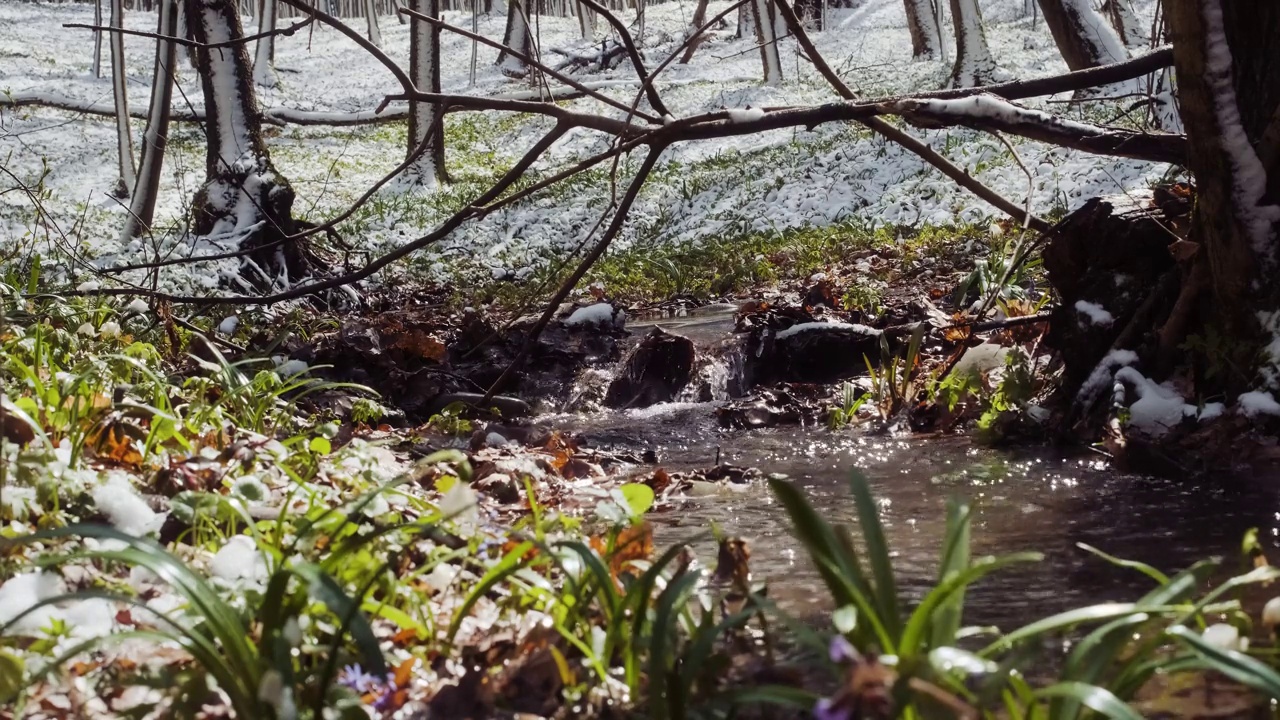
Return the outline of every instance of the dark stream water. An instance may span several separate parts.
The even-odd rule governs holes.
[[[828,520],[857,525],[848,484],[851,468],[859,468],[871,481],[905,593],[914,600],[922,594],[935,574],[945,526],[945,505],[949,497],[965,497],[973,507],[974,556],[1032,550],[1045,553],[1045,561],[999,573],[975,587],[967,602],[967,622],[1008,629],[1051,613],[1096,602],[1135,599],[1151,585],[1143,575],[1115,568],[1075,546],[1080,542],[1172,572],[1213,554],[1237,558],[1243,532],[1257,526],[1264,541],[1274,545],[1280,529],[1280,478],[1223,476],[1195,482],[1163,479],[1117,472],[1100,456],[1048,448],[991,449],[977,446],[964,436],[866,437],[854,429],[833,432],[821,427],[788,427],[749,431],[720,429],[713,416],[714,403],[680,404],[576,418],[577,429],[596,445],[659,450],[666,470],[705,469],[720,461],[786,475],[801,486]],[[658,545],[693,541],[704,563],[714,564],[714,543],[708,538],[711,522],[749,541],[753,576],[768,582],[770,595],[792,613],[811,616],[829,611],[829,597],[789,527],[788,518],[761,482],[738,490],[721,490],[654,515]],[[708,317],[662,322],[669,330],[688,335],[702,348],[724,338],[730,317],[723,308]]]

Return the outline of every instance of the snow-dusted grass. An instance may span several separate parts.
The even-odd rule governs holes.
[[[668,243],[693,244],[848,223],[871,227],[921,227],[985,222],[994,212],[914,156],[854,125],[829,125],[678,145],[669,150],[639,200],[613,252]],[[0,194],[0,258],[20,244],[45,256],[46,279],[56,283],[85,278],[85,270],[66,260],[67,246],[101,265],[136,261],[187,248],[179,234],[121,244],[117,236],[124,208],[104,194],[116,182],[114,123],[40,108],[5,113],[0,152],[8,169],[28,184],[43,178],[44,209],[59,225],[51,230],[21,193]],[[582,244],[639,158],[622,160],[615,182],[608,164],[518,205],[475,220],[412,260],[409,267],[430,277],[526,277]],[[385,252],[421,235],[479,194],[551,126],[546,119],[489,113],[452,113],[446,122],[447,167],[453,182],[433,191],[383,192],[338,229],[348,242],[371,253]],[[335,215],[405,157],[404,123],[343,128],[269,127],[272,160],[297,191],[296,213],[316,222]],[[725,31],[702,47],[689,66],[672,65],[659,79],[665,101],[676,117],[711,110],[823,102],[834,96],[787,39],[782,45],[784,83],[763,86],[759,57],[748,40],[733,40]],[[0,91],[55,91],[88,101],[110,99],[110,81],[90,76],[90,34],[60,25],[91,20],[90,6],[27,4],[0,5]],[[331,29],[318,27],[278,41],[279,88],[258,91],[263,106],[344,112],[371,109],[397,88],[393,78],[360,48]],[[944,62],[912,62],[901,1],[869,0],[859,8],[835,15],[830,29],[814,36],[825,56],[856,90],[869,96],[939,87],[950,70]],[[1163,167],[1014,141],[1032,176],[1032,205],[1040,215],[1072,208],[1089,197],[1143,186],[1167,172]],[[1031,77],[1066,70],[1042,22],[1033,30],[1020,1],[1000,0],[983,7],[993,54],[1010,76]],[[1028,190],[1027,179],[998,139],[966,129],[914,132],[996,190],[1020,203]],[[159,227],[176,228],[204,174],[204,139],[199,125],[179,124],[173,130],[156,217]],[[470,42],[446,33],[441,53],[445,92],[508,93],[526,89],[491,66],[497,51],[480,48],[478,81],[469,88]],[[671,50],[692,15],[693,2],[655,4],[648,10],[646,48],[653,65]],[[608,138],[577,130],[558,142],[534,173],[540,176],[608,147]],[[155,47],[143,38],[126,39],[131,105],[145,108]],[[233,260],[165,272],[160,287],[184,290],[210,289]],[[574,18],[545,18],[539,22],[543,49],[580,43]],[[402,63],[408,55],[408,29],[387,19],[383,24],[383,48]],[[1031,106],[1062,116],[1115,117],[1113,106],[1078,108],[1032,101]],[[198,81],[182,62],[176,105],[200,104]],[[138,12],[125,19],[132,29],[153,30],[155,15]],[[479,29],[488,36],[501,37],[503,18],[483,17]],[[613,86],[601,92],[630,103],[635,88]],[[625,81],[635,75],[625,64],[598,79]],[[577,110],[601,112],[598,102],[582,99],[562,103]],[[449,12],[446,21],[470,27],[470,16]],[[124,279],[142,281],[143,273],[125,273]]]

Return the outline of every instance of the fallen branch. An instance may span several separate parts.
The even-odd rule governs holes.
[[[287,36],[292,36],[299,30],[315,22],[315,17],[308,17],[285,28],[275,29],[216,43],[203,43],[182,37],[166,35],[152,32],[131,30],[116,27],[92,24],[70,23],[63,24],[63,28],[82,29],[87,29],[99,32],[111,32],[123,35],[131,35],[164,41],[192,48],[214,49],[239,45],[274,35]]]

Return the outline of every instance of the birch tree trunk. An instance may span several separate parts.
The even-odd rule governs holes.
[[[994,80],[996,64],[991,55],[987,42],[982,18],[976,0],[950,0],[950,4],[956,41],[956,57],[949,83],[951,87],[962,88],[988,84]]]
[[[381,35],[378,21],[377,0],[365,0],[364,5],[364,10],[366,15],[368,36],[370,42],[376,46],[381,47],[382,43]]]
[[[526,13],[527,7],[524,0],[509,0],[508,5],[506,29],[504,34],[503,45],[527,56],[532,56],[533,41]],[[511,77],[525,77],[530,70],[524,60],[503,50],[500,54],[496,62],[502,73]]]
[[[136,182],[131,125],[128,109],[125,60],[124,56],[123,33],[111,31],[109,40],[112,65],[112,80],[117,130],[119,165],[119,178],[113,193],[117,198],[124,199],[130,197]],[[110,27],[122,29],[124,9],[122,0],[111,0]]]
[[[913,59],[920,60],[936,59],[940,57],[942,45],[941,32],[931,4],[929,0],[904,0],[908,26],[912,42]]]
[[[193,38],[202,45],[232,43],[215,49],[197,47],[197,61],[206,113],[207,152],[206,157],[206,181],[193,201],[193,231],[224,247],[228,243],[250,252],[242,258],[239,275],[227,279],[247,289],[287,288],[314,269],[304,243],[283,240],[296,231],[291,212],[295,196],[287,180],[273,168],[261,131],[260,116],[248,56],[239,19],[232,0],[184,0]]]
[[[253,69],[253,81],[258,85],[268,88],[276,88],[279,82],[274,66],[274,53],[275,35],[269,34],[259,38],[256,42]],[[259,19],[258,33],[268,33],[276,30],[278,13],[277,0],[261,0],[262,4]]]
[[[1127,58],[1127,52],[1119,37],[1102,16],[1092,8],[1091,0],[1039,0],[1041,11],[1059,50],[1071,70],[1080,70],[1123,61]]]
[[[444,176],[444,147],[443,124],[435,122],[440,112],[439,105],[423,102],[410,102],[407,157],[412,159],[425,140],[426,147],[403,173],[402,182],[411,186],[434,187]],[[410,24],[410,78],[420,91],[437,93],[441,92],[440,67],[440,27],[412,18]],[[431,17],[440,17],[439,0],[410,0],[410,9]]]
[[[753,0],[751,4],[754,24],[756,29],[756,37],[760,49],[763,67],[763,76],[765,84],[772,85],[778,85],[782,83],[783,79],[777,32],[778,26],[772,0]]]
[[[101,78],[102,37],[103,31],[99,30],[94,30],[94,45],[92,67],[92,72],[95,78]],[[94,25],[100,27],[102,24],[102,0],[95,0]]]
[[[1271,392],[1280,386],[1280,359],[1273,345],[1280,327],[1280,283],[1274,282],[1280,261],[1277,233],[1280,229],[1280,80],[1280,4],[1270,0],[1163,0],[1173,42],[1181,114],[1190,145],[1189,167],[1195,177],[1196,195],[1190,238],[1200,245],[1195,261],[1201,266],[1207,287],[1199,299],[1201,325],[1215,328],[1217,335],[1226,339],[1219,350],[1229,355],[1233,366],[1246,369],[1245,373],[1220,380],[1228,398],[1262,384]],[[1184,283],[1183,293],[1196,291],[1193,283]]]
[[[176,42],[158,39],[148,115],[143,138],[137,181],[134,188],[122,237],[125,241],[150,232],[162,174],[162,168],[167,138],[173,92],[173,81],[177,59]],[[159,0],[158,35],[171,37],[177,34],[177,9],[175,0]]]

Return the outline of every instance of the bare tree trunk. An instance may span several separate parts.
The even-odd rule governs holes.
[[[780,85],[783,80],[777,30],[779,26],[772,0],[754,0],[751,4],[757,40],[762,58],[764,83],[770,85]]]
[[[381,48],[382,42],[378,19],[376,0],[365,0],[364,5],[364,10],[366,15],[368,36],[370,42]]]
[[[1142,22],[1138,18],[1132,7],[1131,0],[1105,0],[1102,6],[1102,10],[1125,46],[1129,48],[1139,48],[1147,46],[1150,40]]]
[[[94,47],[93,54],[92,71],[95,78],[101,78],[102,39],[103,31],[99,30],[94,30]],[[95,0],[94,25],[100,27],[102,24],[102,0]]]
[[[253,81],[258,85],[268,88],[274,88],[278,86],[279,80],[274,68],[274,53],[275,35],[269,34],[259,38],[256,43],[253,70]],[[261,0],[262,6],[259,16],[258,33],[268,33],[276,30],[278,13],[277,0]]]
[[[124,56],[123,33],[112,32],[109,39],[112,65],[112,79],[117,128],[119,167],[119,176],[117,185],[112,192],[115,196],[122,199],[130,197],[136,182],[131,125],[128,109],[125,60]],[[111,10],[110,27],[123,29],[124,0],[111,0]]]
[[[988,84],[994,80],[996,64],[991,55],[987,42],[982,18],[976,0],[950,0],[950,4],[956,41],[956,57],[949,85],[958,88],[971,87]]]
[[[159,190],[168,131],[173,90],[173,82],[177,55],[175,42],[158,39],[148,117],[143,139],[138,175],[122,236],[125,241],[150,232]],[[160,0],[157,35],[171,37],[177,34],[177,9],[175,0]]]
[[[595,11],[585,5],[578,3],[576,9],[580,28],[580,32],[582,39],[590,40],[594,39],[596,27],[597,19]],[[705,7],[706,0],[700,0],[701,4],[700,7]]]
[[[285,178],[274,168],[261,132],[260,117],[246,46],[240,40],[244,35],[232,0],[184,0],[194,40],[202,44],[228,44],[215,49],[197,48],[197,61],[206,113],[207,152],[205,184],[197,193],[193,204],[193,231],[223,246],[228,242],[250,253],[243,258],[239,276],[230,279],[248,289],[288,287],[311,272],[314,266],[303,243],[283,240],[296,231],[291,209],[296,196]]]
[[[440,106],[424,102],[410,102],[407,157],[412,158],[425,141],[425,148],[403,174],[402,182],[412,186],[433,187],[444,178],[444,146],[443,123],[435,122],[440,115]],[[410,25],[410,75],[415,87],[424,92],[440,93],[441,89],[440,68],[440,27],[412,18]],[[410,10],[432,17],[440,17],[439,0],[410,0]]]
[[[1080,70],[1123,61],[1127,58],[1127,52],[1119,37],[1102,16],[1093,9],[1090,0],[1039,0],[1039,4],[1056,44],[1071,70]]]
[[[706,22],[709,0],[699,0],[697,4],[691,25],[690,33],[697,33]],[[692,40],[679,62],[681,64],[688,64],[705,38],[705,34],[702,34]]]
[[[531,56],[533,41],[526,13],[526,6],[524,0],[509,0],[506,27],[502,44],[527,56]],[[499,55],[496,63],[503,73],[512,77],[523,77],[530,71],[525,61],[503,50]]]
[[[1201,297],[1202,321],[1227,340],[1218,351],[1229,352],[1239,368],[1258,368],[1262,379],[1271,390],[1280,385],[1280,357],[1272,350],[1256,351],[1271,346],[1280,322],[1280,284],[1274,281],[1280,261],[1277,239],[1280,222],[1280,87],[1280,5],[1271,0],[1164,0],[1164,5],[1173,40],[1182,119],[1190,142],[1189,166],[1194,175],[1197,193],[1190,237],[1201,246],[1196,260],[1204,267],[1209,291]],[[1224,378],[1228,394],[1254,388],[1258,378],[1247,371],[1239,377]]]
[[[931,4],[929,0],[905,0],[905,5],[908,27],[912,41],[913,59],[921,60],[938,58],[941,53],[942,42],[940,29]]]

